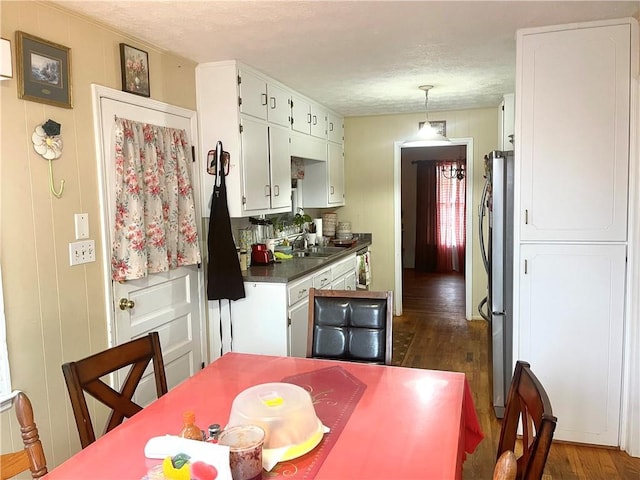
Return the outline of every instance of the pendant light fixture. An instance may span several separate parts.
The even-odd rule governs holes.
[[[411,137],[404,142],[403,141],[402,147],[413,147],[436,146],[444,146],[452,144],[450,140],[436,131],[430,124],[428,117],[428,96],[429,90],[434,87],[431,85],[423,85],[418,87],[425,92],[425,102],[426,120],[424,124],[417,134]]]

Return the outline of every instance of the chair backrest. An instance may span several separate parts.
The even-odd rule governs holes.
[[[26,394],[19,392],[13,401],[13,406],[15,410],[19,425],[24,446],[23,450],[0,455],[0,480],[11,478],[22,472],[29,470],[31,472],[32,478],[37,479],[47,474],[46,461],[44,451],[39,436],[37,427],[34,420],[32,405]]]
[[[112,409],[103,433],[111,430],[128,418],[143,409],[131,400],[148,365],[152,360],[158,398],[168,392],[158,332],[151,332],[146,336],[105,350],[78,361],[65,363],[62,367],[69,394],[82,447],[84,448],[95,441],[96,437],[85,398],[84,391]],[[101,378],[125,367],[131,367],[119,392],[107,385]]]
[[[508,396],[504,418],[502,422],[497,454],[498,458],[507,450],[515,451],[516,438],[518,437],[518,424],[522,425],[522,454],[517,460],[517,480],[541,480],[551,445],[557,419],[553,414],[548,396],[541,383],[532,372],[528,363],[521,361],[517,361]]]
[[[515,480],[517,473],[517,460],[513,451],[507,450],[501,454],[496,463],[493,475],[493,480]]]
[[[312,288],[309,295],[309,307],[307,357],[357,361],[391,365],[392,353],[392,291],[383,292],[356,290],[320,290]]]

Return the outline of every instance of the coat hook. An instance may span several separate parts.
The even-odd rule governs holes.
[[[60,134],[61,124],[49,119],[48,121],[36,127],[32,136],[32,142],[36,152],[49,162],[49,185],[51,193],[57,198],[61,198],[64,188],[64,180],[60,180],[60,188],[57,192],[54,186],[52,161],[59,158],[62,154],[63,144]]]
[[[54,185],[53,176],[53,171],[52,164],[53,160],[49,158],[49,184],[51,193],[57,198],[61,198],[62,194],[63,194],[65,181],[64,179],[60,180],[60,187],[59,192],[56,192]]]

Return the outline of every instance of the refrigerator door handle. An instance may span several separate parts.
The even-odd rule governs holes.
[[[489,178],[485,182],[481,196],[478,213],[479,217],[479,237],[480,249],[484,266],[488,274],[489,271],[489,262],[484,239],[484,225],[485,207],[489,185]]]

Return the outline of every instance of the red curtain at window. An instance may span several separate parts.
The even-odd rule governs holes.
[[[455,168],[464,168],[464,162],[446,161],[441,162],[423,161],[418,163],[417,174],[415,270],[426,272],[447,272],[456,271],[464,274],[465,261],[466,215],[465,194],[466,186],[466,176],[459,181],[455,175]]]
[[[438,240],[437,227],[437,195],[436,186],[437,174],[434,162],[419,162],[417,169],[416,210],[416,233],[415,256],[415,269],[424,272],[435,272],[437,267],[437,244]]]
[[[466,174],[462,179],[458,179],[455,175],[456,168],[464,169],[464,162],[442,161],[444,162],[436,162],[436,168],[438,172],[436,185],[437,197],[437,233],[438,237],[437,246],[437,271],[442,272],[456,271],[464,274],[465,261],[466,215],[465,201],[466,181]]]

